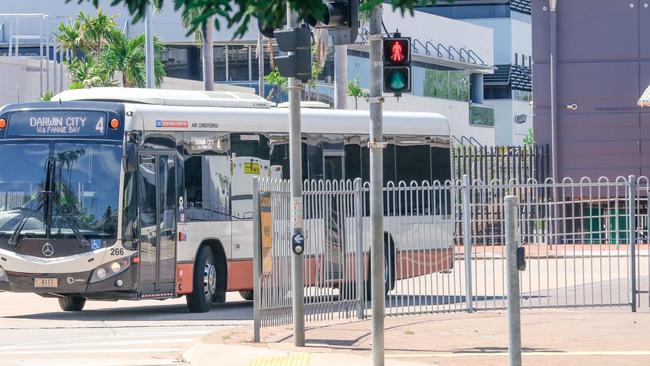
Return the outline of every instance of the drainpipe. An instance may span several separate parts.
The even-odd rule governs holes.
[[[551,124],[551,144],[552,166],[552,175],[554,180],[558,183],[559,175],[557,128],[557,66],[557,0],[549,0],[550,6],[550,82]]]

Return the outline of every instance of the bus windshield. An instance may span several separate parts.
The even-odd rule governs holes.
[[[26,143],[8,142],[0,143],[0,152],[3,162],[0,166],[0,237],[10,236],[22,224],[20,235],[32,238],[44,238],[50,236],[56,238],[74,237],[74,231],[82,234],[84,238],[96,238],[115,239],[117,232],[117,221],[121,149],[120,145],[96,142],[43,142]]]

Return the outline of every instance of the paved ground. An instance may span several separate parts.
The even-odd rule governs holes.
[[[650,309],[645,307],[642,312],[633,313],[621,308],[566,310],[529,310],[522,313],[523,359],[525,365],[597,366],[624,365],[650,365]],[[502,312],[440,314],[415,317],[388,318],[385,325],[386,365],[415,365],[420,364],[449,366],[480,365],[507,365],[507,315]],[[263,330],[262,337],[266,343],[250,344],[251,330],[244,328],[233,328],[212,334],[184,355],[195,366],[214,365],[212,355],[218,354],[223,365],[265,365],[322,366],[335,364],[339,366],[370,364],[371,326],[369,320],[331,325],[310,326],[306,335],[307,343],[305,348],[294,348],[291,327],[277,327]]]
[[[0,293],[0,365],[67,365],[170,365],[183,364],[181,353],[204,336],[212,332],[250,324],[252,317],[252,303],[243,301],[237,294],[229,295],[229,302],[224,305],[215,305],[210,313],[192,314],[187,312],[184,299],[160,301],[123,302],[88,302],[84,311],[80,313],[67,313],[59,310],[58,302],[54,299],[47,299],[31,294]]]

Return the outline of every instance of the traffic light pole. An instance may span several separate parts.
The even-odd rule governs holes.
[[[302,237],[303,224],[302,179],[301,129],[300,100],[300,94],[302,87],[302,83],[294,77],[288,77],[289,106],[289,120],[290,128],[289,132],[290,152],[290,181],[292,236],[292,242],[298,236]],[[304,295],[304,260],[302,252],[298,253],[294,250],[292,257],[292,305],[293,313],[294,345],[302,348],[305,344]],[[297,16],[292,11],[287,1],[287,28],[296,28]]]
[[[370,151],[370,202],[371,224],[371,291],[372,313],[372,365],[377,366],[384,366],[384,317],[385,313],[384,274],[384,241],[383,218],[383,153],[384,143],[383,136],[382,105],[383,101],[382,94],[382,6],[376,6],[371,15],[369,34],[370,82],[370,139],[369,143]]]

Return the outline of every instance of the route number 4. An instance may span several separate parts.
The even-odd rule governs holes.
[[[104,132],[104,119],[103,117],[99,119],[95,128],[100,134]]]

